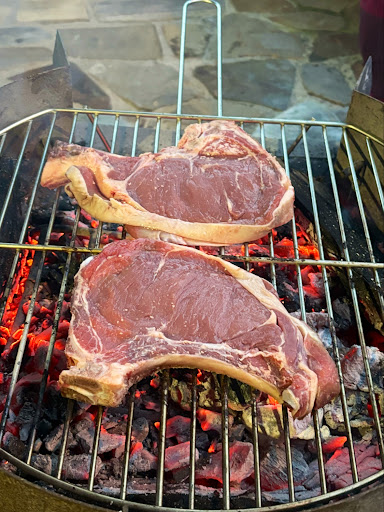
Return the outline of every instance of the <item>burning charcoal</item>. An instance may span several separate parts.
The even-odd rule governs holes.
[[[124,450],[125,440],[125,436],[114,434],[110,434],[106,431],[102,431],[100,434],[100,438],[99,442],[98,451],[99,454],[110,452],[110,451],[120,449]]]
[[[230,485],[239,486],[242,481],[251,476],[254,471],[253,458],[253,445],[250,443],[245,443],[237,441],[231,444],[229,451],[230,473]],[[222,452],[219,451],[211,456],[210,461],[198,468],[196,472],[196,481],[205,485],[208,480],[215,480],[222,483]]]
[[[62,473],[64,478],[68,480],[81,481],[87,481],[89,478],[89,471],[91,460],[91,455],[81,454],[79,455],[70,455],[64,458],[63,469]],[[96,462],[96,468],[95,475],[97,475],[102,465],[101,457],[97,457]]]
[[[321,272],[313,272],[308,275],[311,287],[315,290],[316,294],[320,297],[324,297],[325,290],[324,289],[324,284]]]
[[[334,455],[327,462],[325,467],[327,479],[334,489],[339,489],[352,484],[353,482],[350,464],[349,453],[348,448],[343,448],[336,451]],[[371,445],[368,443],[361,442],[363,443],[354,443],[354,448],[359,478],[364,479],[381,470],[382,468],[381,462],[379,456],[379,451],[378,446]]]
[[[30,402],[26,402],[21,408],[17,417],[16,422],[19,426],[19,436],[22,441],[27,441],[32,427],[36,410],[36,404]]]
[[[84,429],[77,433],[75,437],[80,446],[82,451],[85,453],[90,453],[92,449],[95,432],[94,426],[92,424],[92,427],[88,429]]]
[[[282,406],[279,404],[267,404],[265,405],[259,404],[257,408],[258,422],[258,429],[259,433],[275,439],[282,439],[284,434],[284,430],[282,412]],[[289,414],[290,435],[292,439],[302,439],[307,440],[314,439],[314,432],[312,418],[310,414],[299,420],[294,418]],[[242,417],[244,422],[248,429],[252,430],[252,416],[251,407],[243,411]],[[324,425],[320,430],[325,438],[329,436],[329,430]],[[323,416],[322,410],[319,410],[319,419],[321,425]]]
[[[129,469],[135,474],[157,469],[157,457],[151,453],[147,450],[142,448],[142,444],[137,442],[137,445],[141,445],[141,449],[135,450],[131,455],[129,459]]]
[[[199,408],[197,411],[197,417],[200,423],[201,427],[203,431],[208,431],[213,430],[221,434],[222,426],[222,418],[221,413],[219,413],[205,409]],[[234,419],[233,416],[229,415],[229,426],[231,427]]]
[[[141,417],[133,420],[132,426],[131,439],[141,442],[145,440],[148,435],[149,431],[149,426],[148,421],[145,417]]]
[[[262,493],[263,502],[267,505],[274,505],[287,503],[290,501],[289,494],[287,489],[275,490],[277,491],[265,492]],[[321,494],[320,487],[312,490],[309,490],[302,486],[295,486],[295,497],[297,501],[300,501],[312,498]]]
[[[177,469],[189,465],[190,459],[190,443],[189,441],[166,448],[165,453],[165,470],[168,471]],[[196,461],[199,457],[199,453],[197,449],[195,451]]]
[[[197,432],[196,435],[196,446],[199,450],[203,450],[206,451],[210,445],[210,441],[208,435],[204,432]]]
[[[272,444],[260,464],[261,486],[264,491],[272,491],[285,488],[287,487],[287,472],[286,455],[284,446]],[[303,456],[302,452],[294,446],[291,447],[293,473],[294,481],[297,485],[302,483],[308,478],[309,472],[309,467]]]
[[[332,357],[334,353],[333,347],[333,343],[331,333],[329,329],[327,328],[320,328],[322,329],[318,330],[318,335],[323,344]],[[336,341],[339,351],[340,355],[342,355],[346,352],[347,348],[344,345],[339,338],[336,337]]]
[[[172,378],[171,383],[169,389],[170,398],[176,403],[180,405],[182,409],[189,411],[190,409],[192,395],[191,392],[191,387],[186,382],[182,381]]]
[[[306,322],[310,327],[316,331],[326,327],[327,329],[329,326],[329,317],[327,313],[319,311],[321,312],[306,312]],[[302,319],[301,311],[300,310],[289,313],[296,318]]]
[[[45,406],[44,409],[44,416],[52,422],[60,422],[64,421],[66,413],[67,405],[67,401],[61,395],[59,385],[57,381],[51,380],[48,384],[46,390],[44,401]]]
[[[354,390],[358,389],[362,391],[368,392],[368,388],[361,348],[360,346],[354,345],[345,355],[341,363],[344,379],[345,387]],[[383,380],[384,376],[384,354],[377,347],[366,347],[375,392],[382,392],[384,388],[384,384]]]
[[[245,425],[243,424],[239,424],[232,426],[232,428],[230,430],[230,441],[242,441],[244,434],[245,429]]]
[[[37,434],[42,437],[45,437],[49,433],[51,432],[53,427],[51,422],[44,418],[40,420],[37,426]]]
[[[110,460],[111,470],[114,476],[115,477],[119,479],[122,476],[123,464],[122,458],[117,458],[115,457]]]
[[[346,330],[350,328],[353,322],[352,319],[351,309],[349,303],[346,302],[346,299],[342,299],[336,298],[332,303],[333,310],[335,318],[335,321],[339,329]]]
[[[346,389],[346,396],[351,426],[360,430],[372,429],[373,421],[369,416],[368,408],[369,406],[369,394],[361,391],[353,391]],[[337,397],[328,404],[324,405],[324,417],[327,424],[332,430],[336,430],[340,432],[345,432],[346,430],[344,423],[344,419],[340,397]],[[384,397],[382,393],[379,397]]]
[[[43,441],[39,438],[37,438],[34,443],[33,447],[33,451],[36,453],[40,452],[41,448],[43,444]]]
[[[18,470],[18,468],[6,460],[1,460],[0,463],[0,469],[12,473],[16,473]]]
[[[322,444],[322,449],[323,453],[329,453],[333,454],[336,450],[342,448],[346,442],[348,437],[344,436],[331,436],[327,441]]]
[[[33,454],[31,460],[31,465],[37,469],[49,475],[55,474],[57,467],[57,458],[56,456],[40,454]]]
[[[83,430],[90,429],[94,428],[94,421],[90,413],[85,413],[85,415],[80,419],[72,424],[71,427],[72,432],[75,436],[80,432]]]
[[[190,418],[185,417],[183,416],[177,415],[167,420],[166,431],[166,438],[176,437],[178,443],[185,443],[189,439],[190,435],[190,426],[191,422]]]
[[[19,459],[23,459],[25,452],[26,447],[24,443],[20,439],[16,437],[10,432],[6,432],[3,437],[3,446],[5,450]]]
[[[64,429],[64,424],[62,424],[57,427],[46,437],[45,442],[45,446],[46,450],[50,452],[54,452],[60,448],[62,440]],[[69,432],[69,435],[71,435],[71,432]]]

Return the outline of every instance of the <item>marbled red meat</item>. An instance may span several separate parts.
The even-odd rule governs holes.
[[[213,121],[209,123],[189,125],[177,147],[166,148],[156,154],[146,153],[138,157],[124,157],[72,144],[58,143],[50,154],[42,175],[41,185],[53,188],[67,183],[66,191],[75,197],[82,208],[101,221],[125,224],[132,236],[153,238],[189,245],[203,245],[240,243],[260,238],[272,229],[289,221],[293,216],[294,191],[289,179],[280,164],[251,137],[232,121]]]
[[[196,367],[228,375],[268,393],[281,402],[287,403],[296,417],[302,417],[312,410],[314,403],[319,407],[339,393],[339,384],[335,365],[316,335],[306,324],[290,316],[280,302],[270,283],[225,261],[197,250],[163,242],[139,239],[135,241],[121,241],[110,244],[97,256],[83,263],[77,275],[72,300],[72,317],[66,351],[71,367],[60,375],[61,392],[66,396],[91,403],[113,406],[120,404],[132,384],[162,368],[175,367]]]

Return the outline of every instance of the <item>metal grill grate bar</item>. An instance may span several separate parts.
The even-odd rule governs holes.
[[[291,449],[290,436],[289,418],[288,411],[284,404],[282,408],[282,413],[284,436],[285,452],[286,456],[287,476],[289,496],[290,501],[293,502],[295,501],[295,496],[293,472]],[[275,265],[272,261],[271,263],[271,278],[272,284],[277,293],[276,271]],[[269,234],[269,251],[272,258],[274,257],[274,252],[273,237],[271,231]],[[264,149],[266,149],[265,142],[265,135],[264,124],[261,124],[261,144]],[[287,149],[285,146],[285,152]],[[297,244],[297,238],[296,240],[296,246]]]
[[[230,472],[229,449],[229,422],[228,399],[228,377],[223,374],[221,381],[221,391],[222,413],[222,478],[223,482],[222,486],[223,498],[223,510],[230,510]]]
[[[299,259],[298,243],[295,223],[292,222],[292,232],[295,258],[291,261],[275,258],[274,253],[273,237],[270,233],[269,243],[271,258],[249,258],[249,244],[244,245],[244,257],[239,257],[238,261],[244,262],[246,269],[250,270],[250,262],[257,261],[271,264],[271,276],[275,275],[275,264],[281,263],[296,265],[301,313],[304,320],[306,315],[304,297],[300,269],[304,264],[318,265],[322,267],[323,277],[328,310],[330,318],[332,338],[335,346],[336,336],[334,329],[331,299],[326,266],[345,266],[353,279],[351,268],[361,266],[367,263],[368,268],[375,269],[384,268],[383,264],[372,261],[359,265],[359,262],[352,262],[346,257],[346,261],[340,261],[324,260],[324,251],[320,255],[321,261]],[[197,392],[194,380],[192,387],[191,436],[190,456],[189,508],[193,509],[195,502],[194,489],[195,485],[194,478],[196,462],[195,455]],[[252,410],[252,434],[254,446],[255,481],[255,490],[256,506],[261,506],[261,496],[257,420],[257,404],[256,400],[251,402]],[[283,411],[284,433],[286,445],[288,482],[290,498],[292,504],[290,508],[294,509],[294,483],[292,467],[292,457],[289,432],[289,411],[285,407]],[[130,434],[129,430],[132,426],[134,401],[132,397],[132,405],[128,409],[127,433],[124,459],[123,476],[121,484],[121,497],[126,498],[129,457]],[[318,414],[314,413],[313,418],[316,446],[318,451],[320,482],[322,493],[327,492],[323,459],[321,455],[321,440]],[[91,455],[93,463],[91,461],[89,489],[93,489],[97,456],[97,450],[103,409],[99,408],[97,426]],[[230,508],[230,487],[229,456],[225,460],[224,445],[223,448],[223,468],[228,466],[228,472],[223,471],[223,508]],[[66,440],[68,436],[70,421],[74,402],[68,401],[68,413],[64,427],[63,442],[59,458],[58,474],[61,478],[64,460]],[[352,439],[347,411],[344,388],[342,387],[341,399],[345,406],[343,408],[350,451],[352,474],[354,457]],[[159,472],[162,466],[162,481],[158,478],[157,485],[161,485],[161,505],[164,492],[164,463],[160,459],[165,457],[165,443],[159,447]],[[92,239],[90,250],[78,250],[82,253],[96,253],[100,251],[91,247],[98,247],[104,224],[99,223],[96,233],[96,237]],[[158,151],[161,131],[161,122],[163,118],[161,115],[151,115],[156,122],[154,145],[154,151]],[[97,134],[103,143],[108,142],[105,137],[100,135],[101,131],[97,124],[101,119],[94,118],[91,137],[93,145]],[[135,155],[140,123],[140,115],[135,115],[132,154]],[[223,402],[223,414],[226,408],[227,426],[223,420],[224,434],[223,439],[223,446],[226,439],[228,451],[228,395]],[[287,173],[289,173],[289,165],[288,161],[289,151],[286,145],[283,123],[281,127],[284,157],[286,164]],[[115,148],[117,137],[120,117],[116,115],[113,130],[111,150]],[[326,150],[331,177],[333,170],[326,133],[326,127],[324,124],[323,128]],[[310,165],[310,157],[307,140],[304,133],[301,134],[307,159]],[[70,247],[61,247],[60,250],[67,252],[69,260],[77,249],[74,245]],[[316,193],[313,186],[311,197],[314,213],[317,214]],[[161,428],[165,429],[167,413],[165,407],[165,415],[162,414]],[[225,255],[225,250],[221,247],[220,254],[226,259],[231,259],[231,255]],[[313,185],[312,169],[308,169],[309,183]],[[338,369],[342,378],[340,364],[337,351],[335,349],[335,357],[338,361]],[[43,257],[47,248],[47,239],[41,249]],[[324,496],[324,500],[328,500],[335,493],[330,493]],[[110,499],[111,503],[120,504],[117,498]],[[338,219],[342,231],[342,220],[340,212]],[[261,122],[263,137],[265,142],[264,124]],[[55,339],[54,333],[50,340],[50,347]],[[363,351],[365,362],[369,365],[366,355]],[[321,237],[316,229],[316,232],[321,245]],[[71,133],[71,139],[75,131],[73,125]],[[338,194],[335,181],[334,193]],[[49,246],[49,251],[54,250],[55,246]],[[106,503],[106,496],[99,498]],[[307,126],[302,125],[302,129],[306,132]],[[357,470],[354,482],[358,481]],[[136,504],[130,503],[130,506],[137,508]],[[34,445],[30,441],[29,449]],[[75,240],[75,236],[72,236],[71,242]],[[359,307],[356,296],[357,309]],[[16,249],[15,244],[10,244]],[[28,461],[30,462],[30,451]],[[27,244],[26,248],[31,249]],[[373,155],[371,150],[372,161]]]
[[[165,459],[166,437],[167,407],[168,408],[169,379],[169,370],[164,370],[162,377],[161,413],[159,432],[158,461],[156,484],[156,506],[162,506],[164,489],[164,475]]]
[[[93,490],[94,482],[96,471],[97,458],[100,436],[101,426],[104,408],[102,406],[98,406],[95,428],[95,432],[92,449],[89,476],[88,484],[88,488],[91,492]]]
[[[345,144],[348,158],[350,165],[350,169],[352,178],[357,201],[360,217],[363,227],[370,259],[372,263],[376,262],[374,257],[373,248],[368,226],[361,195],[357,177],[354,163],[352,157],[347,134],[347,132],[344,128],[343,135]],[[384,322],[384,298],[380,281],[376,267],[373,270],[374,279],[377,287],[379,300],[381,311],[381,316]]]
[[[194,508],[195,496],[195,479],[196,457],[196,427],[197,419],[196,421],[197,405],[197,370],[194,370],[192,376],[192,386],[191,409],[191,415],[190,438],[190,459],[189,482],[189,508],[192,509]]]
[[[131,441],[132,425],[133,421],[134,405],[136,386],[135,384],[130,390],[130,393],[128,407],[127,423],[125,445],[123,461],[123,467],[121,484],[120,495],[121,500],[126,498],[127,486],[129,463]]]
[[[366,346],[361,316],[359,308],[358,299],[353,276],[352,271],[348,268],[349,281],[356,321],[358,329],[359,339],[363,356],[364,367],[366,375],[366,379],[368,386],[371,404],[381,457],[383,468],[384,466],[384,449],[383,434],[380,423],[380,419],[374,391],[372,378]],[[371,242],[365,215],[362,202],[353,161],[349,145],[347,134],[344,129],[344,139],[353,180],[361,218],[363,225],[371,260],[374,259]],[[381,305],[384,299],[381,291],[380,280],[379,282],[378,288]],[[348,248],[346,245],[345,250],[345,256],[348,261],[349,258]],[[377,269],[374,269],[376,285],[378,280]]]
[[[313,410],[313,417],[315,436],[315,440],[318,451],[318,460],[320,483],[322,493],[327,492],[324,462],[322,454],[322,447],[320,434],[318,412]],[[302,320],[306,323],[306,314],[304,292],[300,266],[296,264],[296,271],[300,308]],[[284,164],[288,178],[290,176],[290,168],[287,148],[286,143],[285,127],[283,123],[281,126],[281,136],[283,148]],[[295,215],[291,222],[294,251],[295,258],[299,259],[299,252],[297,235]],[[300,139],[302,138],[302,134],[300,134]]]
[[[322,241],[322,235],[320,225],[317,203],[314,186],[312,170],[308,146],[306,132],[303,125],[302,127],[303,139],[307,168],[311,198],[313,209],[315,228],[318,242],[318,246],[320,257],[324,257],[324,251]],[[333,326],[333,313],[331,297],[326,269],[322,266],[322,272],[328,312],[330,319],[330,327]],[[358,481],[358,477],[354,453],[352,433],[348,433],[348,442],[350,453],[350,458],[352,474],[354,483]],[[345,402],[345,412],[343,405],[344,421],[347,422],[347,418],[349,418],[347,405]],[[331,331],[332,335],[332,340],[334,343],[334,347],[337,347],[336,333]],[[341,396],[345,395],[344,381],[341,377],[340,382],[342,390]],[[340,365],[340,371],[339,376],[342,374]]]

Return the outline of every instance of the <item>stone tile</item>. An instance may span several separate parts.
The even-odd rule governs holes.
[[[0,25],[8,27],[9,25],[10,18],[11,18],[13,13],[13,9],[11,7],[4,5],[0,5]]]
[[[0,48],[0,69],[8,69],[19,68],[20,72],[38,67],[38,65],[47,64],[52,64],[52,51],[44,48],[24,47],[18,48]]]
[[[232,0],[232,3],[238,12],[244,12],[269,13],[294,12],[296,10],[296,6],[287,0]]]
[[[270,19],[284,26],[294,29],[299,30],[316,31],[320,30],[329,31],[335,31],[342,30],[345,24],[345,22],[342,16],[311,11],[298,11],[294,13],[287,13],[284,15],[275,15],[270,17]]]
[[[317,61],[329,58],[359,54],[359,45],[358,36],[355,34],[338,33],[330,34],[320,33],[314,43],[313,50],[309,60],[313,61]]]
[[[82,0],[69,0],[52,2],[52,0],[22,0],[21,4],[18,10],[17,17],[17,21],[26,23],[33,22],[58,22],[60,23],[78,21],[88,21],[88,15],[85,2]]]
[[[360,14],[360,10],[358,2],[357,4],[353,4],[348,7],[343,11],[343,15],[346,23],[345,27],[345,31],[355,33],[359,33]]]
[[[132,19],[132,17],[139,17],[148,20],[157,20],[159,16],[163,19],[181,18],[183,2],[179,0],[104,0],[98,0],[93,7],[96,18],[101,21],[119,20],[126,19]],[[212,13],[212,6],[208,6],[203,4],[200,4],[191,9],[187,13],[208,12],[209,9]]]
[[[341,72],[337,69],[323,64],[314,64],[308,63],[303,66],[302,71],[302,79],[305,87],[309,93],[339,104],[346,105],[349,103],[352,91]]]
[[[305,50],[305,40],[301,34],[288,33],[277,29],[274,24],[254,18],[250,18],[248,14],[235,14],[226,15],[223,19],[223,58],[229,58],[260,56],[265,56],[275,58],[298,58],[302,57]],[[209,57],[213,58],[216,53],[216,38],[212,38],[209,44]]]
[[[134,105],[138,109],[152,111],[156,109],[159,110],[162,106],[176,104],[178,83],[178,72],[173,67],[160,63],[149,62],[145,63],[137,62],[111,61],[104,63],[89,65],[89,61],[85,70],[95,78],[100,85],[105,84],[117,95]],[[184,82],[184,100],[187,101],[194,97],[203,96],[205,91],[199,82],[193,78],[186,76]]]
[[[296,71],[294,65],[285,60],[261,61],[249,60],[223,65],[223,97],[228,100],[259,104],[277,110],[282,110],[288,107],[295,78]],[[208,89],[213,94],[217,94],[216,87],[216,66],[202,66],[195,69],[195,75]]]
[[[225,116],[242,117],[267,117],[272,118],[276,116],[276,111],[263,105],[249,103],[238,101],[227,100],[223,99],[223,112]],[[217,115],[217,100],[213,98],[203,98],[199,97],[183,103],[182,113],[196,115],[200,114],[205,115]],[[173,113],[176,112],[176,105],[164,107],[165,112]]]
[[[192,23],[188,23],[186,38],[185,55],[187,57],[198,57],[203,55],[207,46],[207,43],[212,32],[212,27],[207,23]],[[167,23],[162,26],[163,33],[169,45],[176,56],[179,56],[180,48],[180,44],[181,28],[180,23]]]
[[[48,40],[52,41],[53,39],[52,34],[39,27],[17,26],[16,27],[6,28],[1,29],[0,34],[0,46],[11,46],[28,43],[27,44],[39,42]]]
[[[136,60],[156,59],[161,57],[162,53],[156,31],[153,25],[149,24],[133,24],[128,24],[123,27],[102,27],[95,29],[88,28],[68,29],[61,29],[60,33],[67,55],[74,57],[102,60],[107,59]]]
[[[300,6],[312,9],[319,9],[332,12],[339,13],[345,8],[349,6],[353,3],[356,3],[356,0],[316,0],[318,1],[310,0],[296,0],[296,3]]]

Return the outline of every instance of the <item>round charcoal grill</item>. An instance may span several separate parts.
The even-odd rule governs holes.
[[[136,399],[136,388],[130,392],[123,414],[127,415],[126,435],[118,493],[94,488],[101,442],[104,408],[99,406],[94,419],[94,435],[91,443],[87,483],[75,484],[63,475],[76,402],[68,400],[55,466],[47,473],[33,464],[37,438],[37,429],[45,409],[51,362],[58,337],[60,316],[73,273],[85,257],[98,253],[112,232],[124,237],[124,230],[89,219],[81,221],[80,209],[75,210],[70,236],[53,239],[62,202],[66,196],[61,189],[54,195],[40,187],[39,183],[48,150],[55,138],[117,153],[134,155],[146,151],[156,152],[161,148],[178,142],[182,131],[187,124],[211,120],[217,117],[181,115],[187,7],[195,0],[189,0],[184,5],[182,25],[180,70],[177,115],[81,109],[51,109],[26,118],[0,132],[0,158],[12,156],[15,163],[1,209],[0,231],[12,215],[12,201],[26,162],[33,168],[20,231],[14,239],[0,240],[0,249],[8,258],[10,268],[1,298],[0,315],[2,319],[14,285],[21,259],[32,247],[28,241],[37,203],[44,194],[48,203],[49,220],[33,248],[29,303],[18,342],[14,348],[14,361],[0,421],[0,460],[14,467],[13,473],[0,470],[0,495],[8,487],[15,500],[25,492],[39,510],[40,500],[50,500],[52,510],[60,508],[70,496],[74,509],[87,510],[86,503],[110,509],[165,510],[213,508],[225,510],[242,508],[259,509],[268,504],[268,510],[302,510],[331,504],[331,510],[348,509],[350,496],[358,492],[365,501],[380,499],[384,477],[384,450],[381,413],[377,403],[366,340],[367,330],[360,303],[357,271],[369,274],[375,294],[374,301],[378,311],[383,315],[384,303],[382,288],[384,264],[377,256],[366,212],[366,201],[361,192],[361,181],[356,161],[364,158],[379,199],[379,208],[383,217],[384,198],[380,177],[383,161],[383,142],[355,127],[341,123],[240,118],[231,118],[261,142],[266,149],[279,155],[289,176],[301,161],[308,189],[307,195],[318,252],[316,257],[301,254],[297,218],[290,226],[294,257],[275,256],[276,242],[273,232],[269,234],[268,255],[254,255],[247,243],[235,254],[228,248],[220,248],[219,256],[243,265],[248,270],[258,265],[268,266],[272,283],[277,288],[280,266],[285,265],[296,271],[300,310],[303,321],[308,318],[301,269],[314,265],[321,274],[332,342],[332,350],[341,383],[340,403],[343,417],[342,430],[349,453],[348,469],[352,483],[338,489],[333,489],[328,480],[326,459],[323,455],[322,420],[318,411],[313,411],[312,424],[314,434],[313,449],[317,452],[319,491],[316,496],[303,497],[295,485],[289,413],[286,407],[282,407],[282,440],[284,444],[287,503],[271,505],[265,501],[262,488],[261,439],[258,421],[259,397],[251,392],[247,401],[251,411],[251,429],[253,445],[254,484],[247,501],[239,501],[231,489],[229,399],[230,380],[222,375],[217,391],[220,397],[222,420],[222,486],[216,490],[214,501],[200,501],[195,480],[197,417],[199,398],[197,370],[191,372],[190,393],[190,457],[185,496],[179,501],[169,493],[165,470],[166,422],[169,416],[171,370],[162,372],[159,390],[159,440],[155,491],[147,502],[145,495],[132,497],[129,490],[131,476],[129,469],[132,428]],[[330,274],[344,275],[355,319],[358,339],[361,351],[372,420],[372,435],[377,447],[376,458],[381,466],[366,477],[359,466],[353,420],[344,383],[340,350],[335,327],[334,297],[330,285]],[[57,303],[40,381],[35,394],[35,407],[24,453],[19,455],[6,447],[5,440],[10,420],[17,421],[18,413],[13,404],[25,372],[25,355],[34,313],[35,301],[45,268],[50,265],[51,256],[59,254],[62,265],[57,294]],[[354,211],[363,234],[364,248],[358,255],[349,234],[342,203],[343,192],[338,184],[336,167],[333,162],[329,139],[339,135],[348,167],[345,172],[353,190]],[[333,219],[341,241],[341,257],[330,258],[325,246],[322,201],[314,177],[319,159],[325,163],[330,185],[328,201],[332,203]],[[218,54],[218,117],[222,119],[221,72],[221,7],[216,1],[204,0],[217,8]],[[85,229],[89,235],[88,246],[78,241]],[[295,185],[297,201],[301,196]]]

